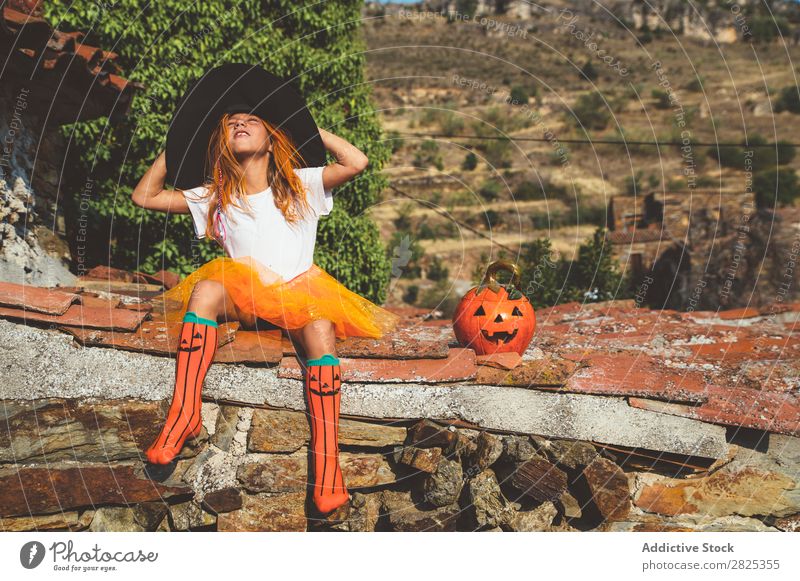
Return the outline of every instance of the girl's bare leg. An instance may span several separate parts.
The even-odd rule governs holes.
[[[290,337],[295,345],[299,343],[303,351],[302,356],[308,359],[314,359],[322,357],[326,353],[336,357],[335,342],[335,329],[332,321],[325,319],[319,319],[306,324],[304,328],[287,330]]]

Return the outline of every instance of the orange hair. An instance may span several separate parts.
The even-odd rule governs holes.
[[[272,191],[274,202],[289,223],[296,223],[301,217],[295,212],[298,205],[306,211],[310,209],[303,183],[293,170],[306,164],[301,154],[294,146],[286,133],[259,117],[265,128],[273,146],[267,170],[267,181]],[[232,205],[244,210],[240,203],[244,198],[248,213],[250,208],[243,186],[244,174],[241,167],[232,150],[227,135],[227,122],[231,114],[226,113],[221,118],[210,139],[207,154],[207,167],[212,168],[212,182],[208,188],[209,205],[206,228],[206,237],[216,238],[213,223],[214,214],[217,208],[216,192],[220,192],[221,205],[224,213],[229,216],[226,209]]]

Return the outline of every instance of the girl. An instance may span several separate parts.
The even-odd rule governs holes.
[[[165,153],[159,155],[132,193],[133,203],[146,209],[192,214],[197,238],[214,237],[223,247],[226,255],[209,261],[163,295],[166,321],[181,320],[173,398],[163,430],[145,453],[150,463],[167,464],[179,453],[186,439],[201,432],[201,387],[217,346],[218,319],[239,320],[243,328],[255,328],[259,318],[284,328],[295,346],[299,345],[305,360],[305,394],[311,420],[311,443],[314,471],[314,505],[323,513],[332,511],[350,500],[338,461],[338,429],[341,378],[334,338],[352,336],[380,337],[396,327],[399,317],[349,290],[312,262],[319,217],[331,213],[333,203],[332,189],[354,178],[366,169],[369,159],[355,146],[325,130],[318,129],[325,147],[337,161],[321,167],[305,167],[299,152],[285,133],[260,117],[241,111],[223,113],[208,146],[208,167],[213,169],[213,183],[184,191],[163,189],[166,172]]]

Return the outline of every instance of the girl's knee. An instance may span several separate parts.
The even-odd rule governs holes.
[[[194,285],[192,292],[193,295],[200,296],[208,296],[221,295],[224,290],[224,285],[218,281],[208,280],[201,280]]]
[[[223,284],[216,281],[207,280],[203,280],[196,283],[192,291],[189,303],[192,308],[190,310],[200,308],[206,311],[213,311],[216,316],[223,305],[225,294],[225,289]]]

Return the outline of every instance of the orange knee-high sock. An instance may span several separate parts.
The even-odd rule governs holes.
[[[311,420],[311,446],[313,454],[314,474],[313,502],[321,513],[327,513],[345,504],[350,498],[344,483],[341,469],[339,464],[338,433],[341,385],[339,359],[330,354],[325,354],[320,358],[307,360],[307,372],[305,382],[306,392]]]
[[[214,321],[198,316],[190,310],[184,317],[177,350],[173,399],[162,431],[145,453],[149,461],[156,464],[167,464],[179,453],[186,439],[198,435],[202,427],[201,408],[201,391],[206,372],[214,357],[217,345],[218,324]]]

